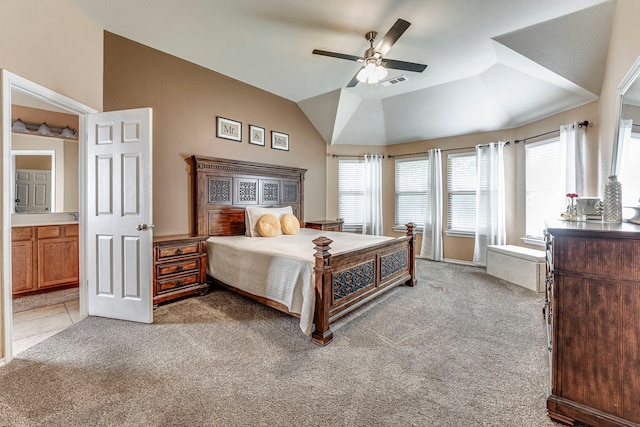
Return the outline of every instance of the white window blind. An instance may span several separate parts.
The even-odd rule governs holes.
[[[459,232],[467,234],[475,233],[476,217],[476,153],[448,154],[447,167],[448,197],[448,231]]]
[[[417,226],[423,226],[426,217],[429,212],[429,207],[427,201],[427,193],[430,189],[429,174],[429,165],[427,157],[403,159],[396,159],[395,164],[395,222],[396,226],[403,226],[411,221]]]
[[[565,203],[566,197],[565,190],[562,186],[562,180],[560,175],[564,169],[561,165],[560,141],[558,137],[543,141],[525,145],[525,195],[526,199],[525,214],[526,237],[543,238],[546,221],[559,218],[561,213],[566,209]]]
[[[343,227],[348,228],[355,228],[363,226],[364,214],[363,208],[364,204],[364,161],[360,160],[339,160],[339,215],[344,221]]]
[[[623,206],[634,206],[639,204],[640,192],[640,133],[631,133],[627,154],[621,161],[620,175],[618,178],[622,185],[622,190]]]

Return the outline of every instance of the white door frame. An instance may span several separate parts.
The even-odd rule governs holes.
[[[86,286],[86,263],[85,253],[86,217],[87,210],[86,201],[86,173],[87,115],[98,111],[81,103],[14,74],[4,69],[0,69],[1,79],[0,93],[1,97],[0,142],[2,146],[2,171],[0,179],[2,190],[2,224],[1,228],[2,242],[2,269],[0,277],[0,290],[2,305],[2,358],[0,358],[0,366],[9,362],[13,359],[12,338],[12,299],[11,228],[11,158],[11,104],[11,91],[16,90],[35,98],[79,116],[79,130],[78,134],[79,150],[79,277],[80,284],[79,289],[80,315],[87,315]]]

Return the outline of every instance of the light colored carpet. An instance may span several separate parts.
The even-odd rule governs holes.
[[[17,298],[12,301],[13,312],[16,313],[42,307],[54,305],[77,300],[79,299],[79,288],[75,288],[65,289],[56,291],[33,295]]]
[[[482,269],[417,260],[419,284],[414,288],[401,287],[334,326],[335,340],[326,347],[317,346],[300,332],[297,320],[224,290],[213,290],[210,294],[160,306],[155,312],[155,324],[149,325],[90,317],[26,351],[0,371],[0,424],[15,426],[84,426],[89,425],[134,426],[557,426],[546,417],[545,395],[549,377],[542,306],[544,296],[487,276]]]

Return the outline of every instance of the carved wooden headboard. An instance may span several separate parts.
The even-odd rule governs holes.
[[[249,206],[274,207],[291,206],[299,221],[303,224],[304,180],[305,169],[232,160],[197,156],[192,156],[196,173],[195,180],[195,214],[196,234],[217,236],[242,235],[245,231],[245,208]]]

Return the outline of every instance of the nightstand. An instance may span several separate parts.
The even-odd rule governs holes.
[[[191,234],[154,237],[153,301],[154,305],[196,293],[204,294],[209,289],[206,280],[206,272],[207,256],[205,240],[209,237]]]
[[[305,221],[305,227],[308,228],[327,231],[336,231],[341,232],[344,220],[318,220],[314,221]]]

